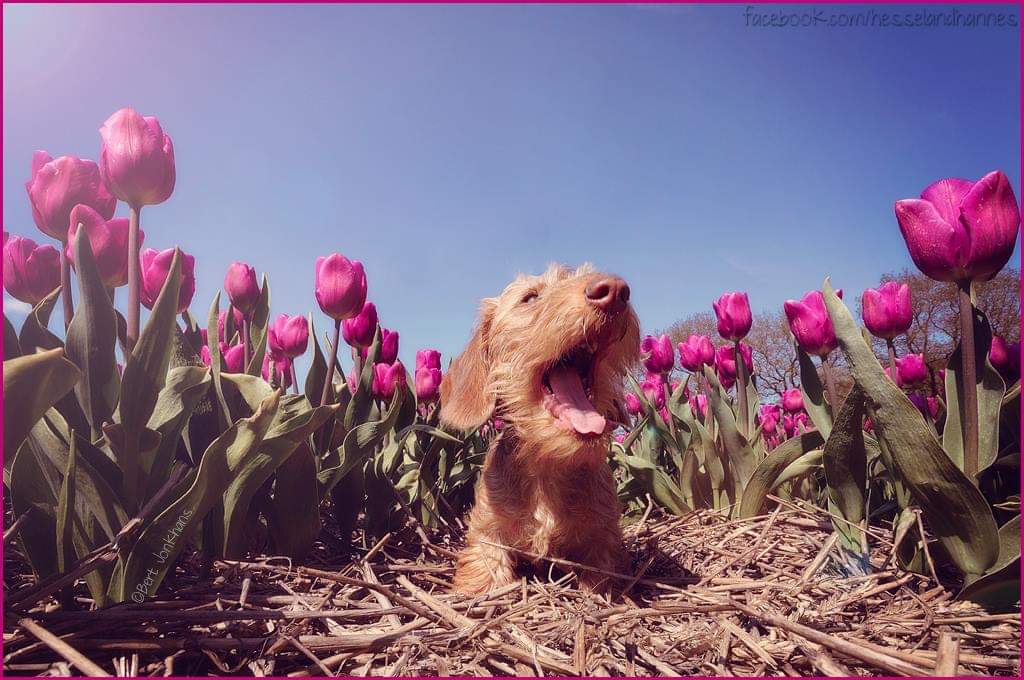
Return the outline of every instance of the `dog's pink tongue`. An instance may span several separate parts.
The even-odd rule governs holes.
[[[585,393],[579,374],[572,368],[560,366],[550,370],[549,379],[554,399],[551,408],[552,413],[563,423],[581,434],[599,434],[604,431],[606,424],[605,418],[597,412]]]

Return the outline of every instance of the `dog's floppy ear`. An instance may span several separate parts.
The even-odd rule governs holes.
[[[495,406],[494,397],[488,390],[489,359],[488,354],[488,338],[496,302],[492,299],[486,299],[482,302],[479,321],[469,342],[461,354],[453,361],[440,386],[441,400],[441,419],[445,424],[461,430],[471,430],[480,426],[492,416]]]

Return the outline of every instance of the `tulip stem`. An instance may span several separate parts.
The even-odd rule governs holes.
[[[140,320],[140,303],[141,271],[139,255],[140,245],[139,235],[141,207],[129,206],[128,264],[127,340],[127,348],[130,353],[139,338]]]
[[[338,347],[340,339],[341,323],[341,319],[336,320],[329,354],[327,370],[321,398],[320,405],[327,405],[330,394],[330,388],[332,384]]]
[[[973,314],[973,305],[971,299],[971,281],[967,280],[958,282],[958,295],[960,318],[960,330],[961,374],[960,387],[958,396],[962,396],[963,409],[961,415],[964,450],[964,473],[973,481],[979,469],[978,434],[978,408],[976,378],[976,367]]]
[[[299,394],[299,388],[298,388],[296,372],[295,368],[294,359],[290,359],[290,366],[291,380],[294,393]]]
[[[251,359],[250,338],[250,324],[248,318],[243,318],[241,331],[242,333],[243,351],[244,363],[244,370],[247,371]]]
[[[889,358],[891,377],[892,381],[898,385],[899,385],[898,378],[898,371],[896,359],[896,352],[893,340],[890,338],[886,340]]]
[[[823,376],[833,419],[837,417],[839,409],[839,403],[838,394],[835,388],[831,367],[828,361],[827,357],[823,357],[821,363]]]
[[[745,438],[749,436],[748,423],[747,378],[747,372],[742,352],[740,350],[740,341],[735,341],[735,357],[737,373],[737,388],[739,415],[739,429]]]
[[[65,331],[69,328],[74,312],[71,285],[71,265],[66,253],[68,245],[66,240],[61,243],[59,258],[61,267],[61,296],[63,304],[64,323]]]

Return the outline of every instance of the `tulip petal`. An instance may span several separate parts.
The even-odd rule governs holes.
[[[988,174],[976,183],[962,201],[962,220],[970,236],[969,249],[965,254],[965,264],[972,279],[989,280],[1004,267],[1012,255],[1016,243],[1020,219],[1018,205],[1008,178],[999,170]]]
[[[922,191],[920,198],[932,204],[942,219],[951,224],[959,221],[961,212],[961,205],[965,197],[975,183],[964,179],[954,178],[947,178],[933,183]]]
[[[941,281],[953,281],[959,278],[959,253],[967,243],[966,232],[961,225],[959,229],[943,218],[932,202],[920,199],[906,199],[895,202],[895,212],[901,232],[913,261],[918,268],[929,277]]]

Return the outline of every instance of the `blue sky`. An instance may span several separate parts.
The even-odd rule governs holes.
[[[835,284],[858,294],[884,272],[910,265],[891,206],[945,175],[977,178],[993,168],[1004,169],[1020,195],[1020,31],[1006,28],[747,28],[743,6],[690,7],[560,6],[505,7],[43,6],[4,5],[4,228],[39,240],[24,191],[33,149],[97,158],[100,123],[122,105],[159,117],[175,144],[179,182],[170,200],[142,212],[148,247],[180,246],[197,257],[198,290],[191,311],[202,319],[230,261],[245,260],[270,276],[274,313],[314,313],[321,333],[326,325],[312,295],[314,258],[336,250],[364,262],[383,324],[401,331],[403,360],[411,365],[416,348],[436,346],[448,357],[465,343],[479,298],[497,293],[518,271],[537,272],[550,261],[590,262],[628,278],[642,323],[650,330],[702,309],[724,291],[748,290],[754,309],[775,309],[831,276]],[[5,296],[4,309],[18,325],[22,316]]]

